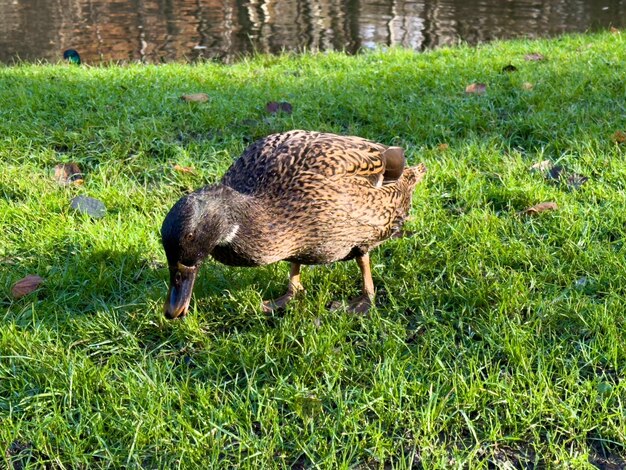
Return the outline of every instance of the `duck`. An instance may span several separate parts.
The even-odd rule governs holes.
[[[313,131],[293,130],[266,136],[251,144],[226,172],[219,183],[203,187],[180,198],[167,213],[161,226],[161,239],[169,268],[169,288],[164,309],[167,319],[183,318],[188,311],[195,281],[200,267],[208,257],[228,266],[255,267],[285,261],[290,263],[289,281],[286,293],[276,299],[264,301],[261,307],[266,314],[282,309],[304,290],[300,277],[301,266],[325,264],[355,259],[362,277],[362,294],[348,303],[348,311],[366,314],[375,301],[375,289],[371,273],[369,252],[399,231],[410,211],[414,189],[426,173],[426,165],[408,166],[402,147],[388,146],[355,136],[346,136]]]
[[[79,65],[81,64],[81,59],[79,54],[76,50],[72,49],[68,49],[63,52],[63,59],[69,62],[70,64]]]

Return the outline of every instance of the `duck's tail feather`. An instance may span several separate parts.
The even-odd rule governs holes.
[[[422,181],[427,171],[427,169],[424,163],[421,163],[416,166],[412,167],[407,167],[404,172],[403,176],[408,180],[408,184],[413,187]]]

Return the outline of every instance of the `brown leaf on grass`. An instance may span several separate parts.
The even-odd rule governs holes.
[[[617,28],[613,26],[610,27],[610,32],[613,34],[620,34],[620,30]]]
[[[507,73],[514,72],[515,72],[519,69],[510,63],[502,68],[502,72],[509,72]]]
[[[528,82],[524,82],[521,86],[522,89],[528,91],[532,90],[534,87],[534,85],[532,83]]]
[[[613,133],[612,138],[616,143],[625,143],[626,141],[626,132],[622,131],[623,130],[618,130]]]
[[[77,164],[72,162],[73,163],[62,163],[55,166],[54,171],[54,177],[58,184],[63,185],[70,185],[72,184],[79,185],[83,184],[83,174],[80,168]]]
[[[268,102],[265,107],[266,112],[273,114],[277,113],[279,109],[279,103],[274,101],[270,102]]]
[[[291,114],[293,110],[293,109],[292,105],[288,102],[281,102],[280,104],[279,102],[280,108],[280,110],[286,113],[287,114]]]
[[[13,298],[18,299],[27,295],[37,290],[44,280],[40,276],[34,275],[28,275],[15,283],[12,287],[11,291]]]
[[[189,102],[206,102],[210,99],[209,98],[208,94],[204,93],[191,93],[193,94],[188,94],[180,96],[181,100]]]
[[[484,94],[486,91],[487,85],[482,83],[472,83],[468,85],[467,85],[465,89],[465,92],[469,94]]]
[[[527,61],[541,61],[545,60],[545,56],[540,53],[535,53],[530,53],[524,56],[524,59]]]
[[[271,114],[275,114],[279,112],[279,111],[283,112],[287,114],[291,114],[293,110],[292,105],[288,102],[281,102],[271,101],[266,104],[265,108],[266,112]]]
[[[535,215],[543,212],[550,211],[558,209],[558,205],[554,202],[543,202],[530,207],[522,211],[521,214],[526,215]]]
[[[448,150],[449,146],[449,144],[445,143],[440,143],[439,145],[438,143],[437,149],[440,151],[444,151]]]
[[[549,160],[543,160],[532,165],[530,168],[531,171],[538,171],[543,172],[548,170],[552,168],[552,162]]]
[[[559,180],[563,174],[564,175],[565,170],[562,166],[558,165],[554,165],[550,170],[547,176],[548,179]]]
[[[70,202],[70,207],[75,210],[79,212],[90,216],[97,219],[106,216],[106,208],[105,204],[101,201],[97,199],[86,196],[80,195],[73,198]]]
[[[549,171],[546,176],[546,179],[551,180],[556,183],[565,184],[571,189],[578,189],[585,183],[590,179],[586,176],[575,173],[569,173],[566,169],[558,165],[554,165]]]
[[[574,173],[567,177],[566,183],[570,188],[577,189],[587,182],[589,178],[586,176]]]
[[[194,173],[195,170],[191,167],[185,167],[178,164],[175,164],[173,167],[174,170],[183,173]]]

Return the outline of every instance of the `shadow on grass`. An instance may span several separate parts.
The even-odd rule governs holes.
[[[13,284],[20,277],[10,265],[19,263],[19,273],[37,273],[44,278],[44,282],[38,290],[20,299],[12,299],[8,290],[1,302],[7,309],[6,315],[1,318],[3,322],[23,322],[32,317],[33,312],[37,312],[37,322],[50,326],[83,316],[104,312],[114,313],[127,311],[154,302],[165,285],[167,271],[164,263],[135,250],[115,251],[111,250],[91,251],[83,247],[66,246],[51,259],[50,252],[20,257],[16,263],[9,256],[2,269]]]
[[[185,331],[180,325],[191,317],[203,318],[208,334],[215,336],[227,335],[235,331],[241,332],[261,321],[267,325],[276,326],[284,312],[267,316],[260,311],[260,279],[265,276],[272,278],[270,291],[281,291],[286,285],[286,278],[277,266],[251,269],[227,267],[210,259],[205,262],[197,279],[188,318],[174,321],[164,319],[163,306],[168,288],[169,275],[165,261],[133,248],[122,251],[108,250],[90,251],[87,247],[66,246],[51,259],[50,253],[35,254],[13,261],[8,257],[0,261],[0,277],[10,280],[6,285],[11,285],[28,273],[41,275],[45,281],[38,290],[17,300],[12,298],[9,287],[0,299],[0,306],[7,311],[0,319],[0,324],[14,324],[21,328],[45,327],[50,330],[71,331],[77,324],[87,324],[105,316],[137,334],[140,343],[146,338],[146,349],[155,348],[158,342],[168,340],[173,329]]]

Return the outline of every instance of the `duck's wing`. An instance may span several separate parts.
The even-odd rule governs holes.
[[[338,182],[344,179],[352,180],[353,184],[364,184],[368,186],[377,187],[397,181],[401,176],[405,166],[405,159],[402,149],[398,147],[389,147],[357,137],[336,135],[305,131],[293,131],[285,133],[271,135],[257,141],[247,148],[241,157],[235,161],[221,182],[245,194],[284,194],[291,188],[298,189],[305,185],[318,183],[322,185],[324,180]]]
[[[301,159],[302,149],[306,147],[308,141],[314,138],[317,133],[302,131],[292,131],[284,133],[270,135],[254,142],[244,152],[232,165],[222,179],[222,183],[244,194],[254,195],[267,192],[273,187],[292,180],[298,169],[297,161]]]

